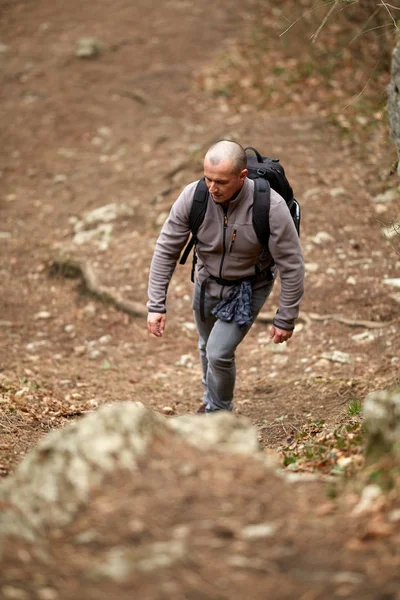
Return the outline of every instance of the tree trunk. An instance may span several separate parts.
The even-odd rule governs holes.
[[[391,81],[388,87],[388,107],[392,136],[397,148],[398,155],[400,159],[400,38],[393,52],[392,58],[391,77]],[[400,180],[400,162],[399,160],[397,172]]]

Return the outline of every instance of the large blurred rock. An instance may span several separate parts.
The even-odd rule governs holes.
[[[364,403],[364,419],[367,432],[366,460],[370,463],[390,454],[396,458],[400,457],[400,392],[378,391],[368,394]]]
[[[102,485],[107,475],[117,470],[135,473],[138,459],[144,456],[155,438],[165,437],[169,446],[179,442],[182,437],[187,442],[204,450],[215,447],[222,451],[255,454],[260,450],[255,429],[245,420],[235,418],[231,413],[224,412],[208,417],[194,415],[169,419],[147,409],[139,403],[126,402],[108,405],[60,430],[49,433],[22,462],[12,477],[5,482],[0,494],[0,506],[4,500],[6,509],[0,512],[0,537],[10,534],[33,540],[41,537],[48,528],[62,527],[71,522],[78,511],[87,505],[92,491]]]
[[[391,79],[388,89],[388,106],[392,135],[398,151],[398,155],[400,158],[400,38],[393,52],[392,58]],[[400,161],[399,159],[398,168],[398,175],[400,179]]]

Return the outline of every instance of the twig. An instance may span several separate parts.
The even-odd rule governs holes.
[[[387,4],[382,0],[380,4],[380,6],[384,6],[393,22],[395,29],[399,29],[398,28],[396,21],[390,11]]]
[[[334,0],[334,2],[330,9],[318,28],[316,32],[312,35],[310,39],[314,42],[315,42],[320,32],[323,28],[329,19],[331,15],[334,11],[337,5],[339,4],[340,0]]]

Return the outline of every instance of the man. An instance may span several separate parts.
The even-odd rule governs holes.
[[[205,217],[197,233],[197,260],[193,303],[194,317],[199,337],[199,346],[205,392],[202,406],[198,412],[210,413],[220,410],[232,410],[235,379],[235,350],[245,336],[272,290],[276,271],[280,272],[281,290],[279,305],[269,336],[274,343],[281,343],[291,338],[303,293],[304,263],[298,235],[284,199],[271,188],[270,211],[270,236],[268,248],[262,248],[252,225],[252,213],[254,182],[248,178],[246,153],[239,144],[229,141],[221,141],[211,147],[204,157],[204,175],[209,194]],[[165,330],[167,289],[178,259],[190,235],[189,217],[197,182],[193,182],[185,188],[174,204],[157,241],[149,276],[148,331],[157,337],[162,336]]]

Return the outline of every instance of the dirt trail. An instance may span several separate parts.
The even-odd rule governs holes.
[[[370,201],[385,187],[377,174],[374,137],[361,148],[307,105],[301,114],[261,111],[248,104],[237,111],[224,94],[210,94],[204,84],[210,65],[227,64],[236,42],[252,34],[260,7],[256,1],[169,1],[161,5],[140,0],[104,0],[100,3],[3,0],[0,4],[0,186],[0,294],[0,383],[21,387],[21,395],[12,396],[18,410],[1,409],[0,475],[7,475],[46,431],[106,402],[135,399],[160,412],[168,405],[177,415],[195,411],[201,396],[200,372],[191,313],[190,265],[177,269],[170,287],[167,332],[162,340],[148,338],[144,318],[132,318],[84,293],[78,280],[51,273],[50,264],[61,256],[92,265],[101,284],[127,300],[145,305],[148,269],[159,228],[180,188],[201,175],[202,153],[213,140],[229,136],[281,158],[303,208],[302,241],[307,265],[306,294],[302,307],[304,317],[287,347],[273,347],[268,341],[269,325],[258,320],[238,352],[237,414],[248,416],[257,427],[263,447],[276,449],[304,425],[318,419],[339,423],[350,400],[363,399],[368,392],[398,382],[400,346],[399,292],[382,282],[399,272],[399,256],[381,231],[381,223],[390,223],[396,216],[394,204]],[[303,600],[333,597],[376,598],[396,565],[396,537],[385,551],[385,570],[375,560],[376,551],[384,552],[379,533],[366,533],[361,544],[356,525],[349,534],[344,512],[327,503],[324,482],[282,498],[279,485],[270,480],[268,491],[292,517],[281,541],[283,561],[272,576],[270,571],[236,573],[240,590],[255,584],[254,599],[284,584],[289,566],[293,576],[280,597],[293,597],[301,580]],[[241,524],[242,507],[255,502],[259,521],[270,519],[270,502],[264,502],[265,480],[254,471],[244,472],[247,488],[238,489],[234,465],[222,491],[232,503],[229,509]],[[208,553],[204,545],[198,579],[192,581],[193,569],[175,579],[189,582],[175,598],[216,598],[208,580]],[[147,514],[149,531],[157,531],[157,513],[176,481],[167,477],[160,506],[158,476],[149,469],[142,477],[154,486],[155,511]],[[125,207],[125,213],[110,223],[83,223],[87,213],[112,202]],[[341,575],[331,586],[322,569],[315,573],[307,548],[321,549],[320,567],[331,559],[325,540],[331,541],[337,561],[326,568]],[[104,47],[96,58],[82,60],[74,55],[79,38],[97,38]],[[21,552],[14,548],[6,581],[15,584],[14,576],[31,578]],[[190,517],[185,494],[177,489],[177,520],[167,521],[171,528],[180,524],[183,513]],[[76,597],[74,567],[66,563],[63,576],[72,587],[59,597]],[[112,483],[123,498],[139,490],[119,477]],[[211,455],[199,470],[216,470],[210,481],[221,479],[220,465]],[[211,518],[203,493],[192,512],[206,519]],[[145,580],[149,590],[143,598],[161,598],[150,579]],[[167,475],[171,474],[177,457],[164,456]],[[265,311],[277,309],[278,286]],[[244,597],[234,580],[229,598]],[[51,569],[37,578],[44,584],[53,581]],[[356,322],[353,327],[331,317],[336,314]],[[233,567],[227,566],[220,575],[230,581]],[[12,564],[17,555],[22,561],[16,576]],[[81,241],[100,225],[97,237]],[[385,598],[395,598],[394,583]],[[223,502],[216,517],[226,516]],[[342,554],[348,535],[355,535]],[[297,543],[297,555],[286,554]],[[275,552],[264,544],[259,552]],[[302,522],[311,528],[304,536]],[[374,321],[376,327],[356,323]],[[358,577],[345,571],[350,565]]]
[[[148,339],[143,319],[134,320],[81,294],[75,281],[49,277],[48,264],[62,252],[93,265],[101,282],[128,299],[146,303],[147,270],[159,227],[179,189],[201,173],[201,155],[209,143],[220,136],[232,135],[244,143],[250,142],[283,161],[303,207],[302,237],[307,266],[307,291],[302,310],[322,314],[339,313],[347,318],[390,322],[398,316],[398,298],[381,281],[395,271],[396,253],[383,238],[370,200],[374,178],[348,141],[317,116],[269,114],[248,109],[238,115],[223,98],[211,96],[197,86],[197,76],[238,38],[248,35],[254,25],[250,1],[213,3],[169,2],[162,8],[143,2],[106,2],[95,9],[74,1],[61,5],[41,1],[2,3],[0,40],[8,48],[0,54],[2,118],[1,169],[2,254],[1,281],[3,304],[2,311],[1,364],[5,378],[36,380],[71,400],[100,402],[118,399],[138,399],[155,408],[171,405],[177,414],[194,410],[201,394],[195,334],[191,326],[189,267],[177,269],[170,291],[168,331],[163,341]],[[277,435],[274,419],[285,416],[293,423],[304,421],[305,415],[335,419],[350,398],[361,395],[395,376],[400,339],[397,326],[373,330],[349,327],[328,319],[299,326],[293,340],[282,353],[274,353],[266,341],[267,324],[257,323],[238,353],[239,374],[236,409],[260,424],[273,423],[270,430],[263,428],[264,443],[273,447],[288,431],[280,426]],[[86,212],[112,202],[133,204],[135,215],[116,220],[110,243],[102,250],[95,241],[73,245],[74,225]],[[74,57],[77,41],[84,36],[98,38],[106,48],[98,58],[84,60]],[[321,354],[336,350],[349,353],[349,363],[332,362]],[[351,170],[342,169],[343,160],[354,163]],[[267,310],[276,309],[277,291]],[[353,339],[353,334],[365,332],[365,338]]]

